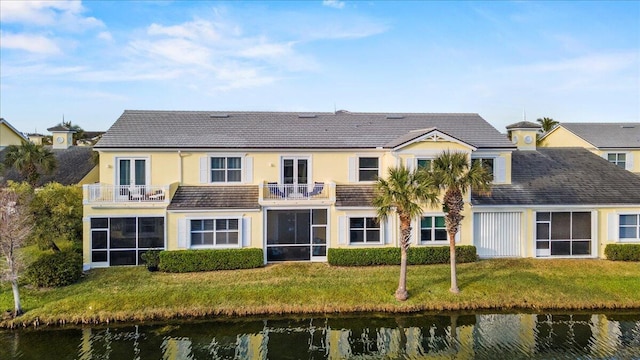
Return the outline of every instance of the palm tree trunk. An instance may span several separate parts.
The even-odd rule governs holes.
[[[407,265],[407,252],[410,242],[411,226],[407,224],[401,223],[401,232],[402,236],[401,245],[401,258],[400,275],[398,288],[395,293],[396,299],[400,301],[405,301],[408,297],[408,293],[406,289]]]
[[[450,258],[451,280],[451,286],[450,291],[455,294],[457,294],[460,292],[457,283],[456,259],[455,244],[455,233],[449,233],[450,253]]]
[[[11,282],[14,299],[14,318],[23,314],[23,311],[21,307],[20,297],[19,292],[17,279],[12,279]]]

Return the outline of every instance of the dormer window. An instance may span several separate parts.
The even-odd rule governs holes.
[[[623,169],[626,169],[626,153],[608,153],[607,156],[607,160],[612,163]]]

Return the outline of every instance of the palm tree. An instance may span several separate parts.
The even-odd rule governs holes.
[[[34,189],[40,176],[42,172],[49,174],[57,167],[56,159],[51,151],[41,145],[37,145],[30,142],[26,142],[20,145],[12,145],[8,146],[4,162],[6,166],[15,168],[26,180]]]
[[[433,166],[432,172],[436,185],[444,194],[442,201],[445,214],[445,224],[449,239],[450,250],[451,282],[450,292],[458,294],[459,290],[457,283],[455,243],[455,235],[459,230],[463,215],[461,214],[464,209],[464,199],[463,197],[470,188],[479,191],[488,191],[492,180],[491,174],[482,166],[481,162],[475,162],[471,164],[466,153],[458,152],[452,152],[446,151],[442,153],[432,162]]]
[[[554,119],[548,117],[544,117],[542,118],[538,118],[537,121],[541,126],[544,133],[548,132],[554,128],[559,124],[559,122],[554,120]]]
[[[421,170],[411,171],[401,166],[396,168],[390,168],[388,179],[378,178],[376,185],[376,194],[372,204],[377,208],[378,219],[383,220],[394,210],[400,219],[401,241],[401,263],[399,283],[395,296],[397,300],[404,301],[409,297],[406,288],[407,258],[407,253],[410,243],[412,219],[416,218],[422,215],[424,205],[437,203],[437,190],[429,173]]]

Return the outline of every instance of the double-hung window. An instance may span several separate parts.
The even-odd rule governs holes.
[[[379,175],[379,157],[358,157],[358,181],[376,181]]]
[[[627,161],[626,157],[626,153],[608,153],[607,156],[607,160],[612,163],[623,169],[626,169],[626,161]]]
[[[472,165],[476,163],[480,163],[483,168],[492,176],[493,179],[494,175],[494,158],[473,158],[472,161]]]
[[[619,216],[619,236],[620,240],[625,241],[640,241],[640,214],[624,214]]]
[[[190,239],[191,247],[235,247],[239,245],[240,233],[239,225],[240,220],[235,217],[230,219],[194,219],[190,221]]]
[[[447,233],[445,224],[445,220],[444,216],[425,216],[421,218],[420,225],[420,243],[430,243],[436,241],[447,241]]]
[[[210,178],[212,183],[238,182],[242,182],[242,161],[241,157],[220,157],[214,156],[210,158],[210,165],[211,173]]]
[[[375,217],[351,217],[349,220],[349,242],[352,244],[369,244],[373,243],[378,244],[382,244],[380,221]]]

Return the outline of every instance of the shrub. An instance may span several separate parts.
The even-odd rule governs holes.
[[[223,270],[258,268],[264,265],[263,249],[252,248],[247,249],[192,250],[166,251],[160,252],[160,262],[159,267],[161,271],[178,273],[189,272]]]
[[[614,261],[640,261],[640,244],[607,244],[605,248],[605,254],[608,259]]]
[[[148,250],[141,255],[142,260],[144,260],[146,266],[149,271],[157,271],[159,268],[160,255],[160,250]]]
[[[82,256],[74,251],[62,251],[43,255],[33,262],[26,270],[25,275],[28,282],[39,287],[58,287],[70,285],[78,281],[82,275]]]
[[[356,249],[330,248],[328,251],[328,261],[330,265],[341,266],[363,266],[386,265],[399,265],[401,253],[400,248],[360,248]],[[442,246],[440,247],[413,247],[409,248],[407,256],[407,264],[412,265],[441,264],[449,262],[449,246]],[[476,250],[475,246],[456,246],[456,263],[473,262],[477,260]]]

